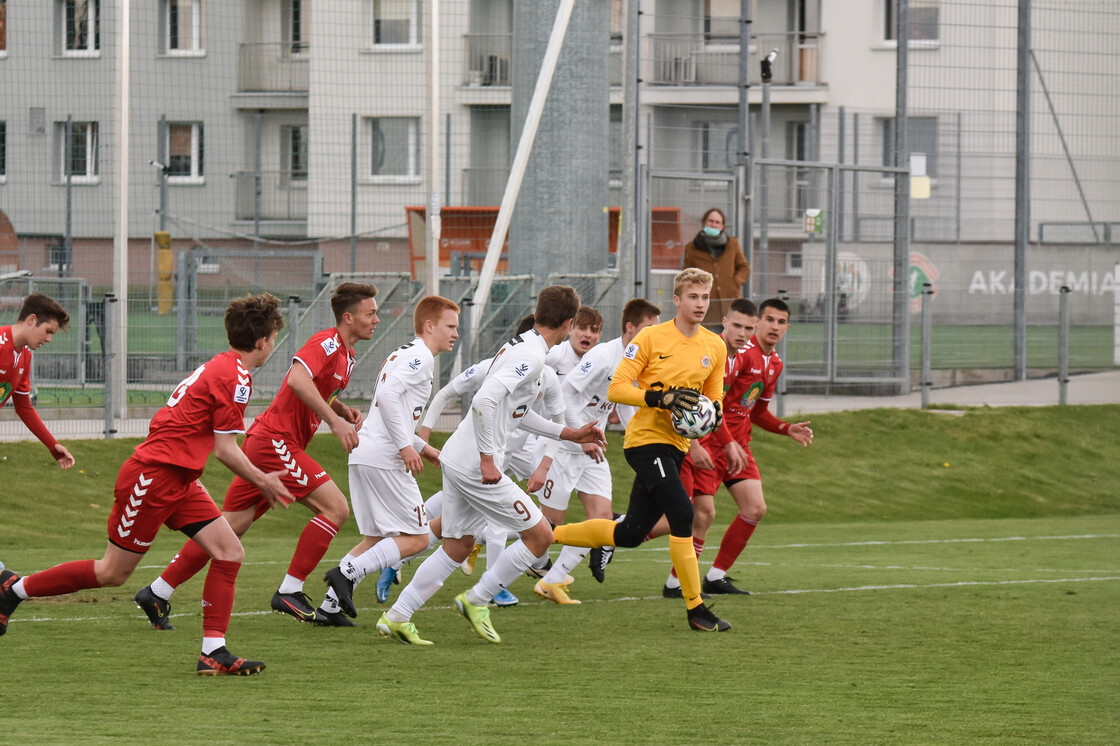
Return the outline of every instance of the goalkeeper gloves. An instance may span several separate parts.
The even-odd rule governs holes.
[[[668,410],[679,415],[697,408],[699,403],[700,392],[694,389],[682,387],[672,387],[664,390],[647,390],[644,395],[647,406]]]
[[[713,400],[713,403],[715,411],[715,423],[712,429],[713,431],[719,428],[723,421],[722,403],[718,400]]]

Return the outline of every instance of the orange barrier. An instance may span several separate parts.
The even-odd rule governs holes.
[[[451,269],[451,253],[472,254],[476,258],[484,255],[495,225],[499,208],[488,206],[446,206],[441,209],[441,236],[439,250],[440,268]],[[653,207],[652,212],[652,267],[656,269],[680,269],[685,245],[681,242],[680,207]],[[417,280],[417,264],[423,264],[426,256],[426,208],[422,206],[406,206],[410,262],[413,278]],[[613,207],[609,209],[608,232],[608,249],[611,254],[617,253],[621,208]],[[499,273],[507,270],[508,236],[498,266]]]

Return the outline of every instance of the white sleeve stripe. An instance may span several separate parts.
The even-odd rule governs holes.
[[[242,429],[230,430],[216,430],[212,431],[216,434],[241,434],[245,433],[245,429],[243,427]]]
[[[307,371],[310,376],[314,379],[314,374],[311,370],[307,363],[297,356],[293,358],[293,362],[299,362]]]

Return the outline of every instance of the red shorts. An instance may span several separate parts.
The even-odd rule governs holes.
[[[149,548],[162,524],[175,531],[187,525],[221,518],[221,512],[194,473],[175,466],[147,464],[130,457],[119,471],[114,490],[115,500],[108,521],[108,536],[110,543],[129,551],[144,554]]]
[[[710,470],[698,468],[690,457],[686,457],[682,465],[681,474],[682,481],[690,498],[699,495],[714,495],[721,484],[749,479],[760,479],[757,466],[749,447],[745,448],[747,459],[747,463],[744,469],[734,474],[728,474],[726,454],[721,446],[713,440],[712,447],[704,446],[716,467]]]
[[[249,435],[242,444],[242,451],[257,468],[266,473],[283,470],[287,473],[281,478],[289,491],[298,501],[332,479],[325,470],[301,448],[282,440],[274,440],[268,437]],[[255,486],[238,475],[231,484],[226,494],[222,509],[226,512],[238,512],[256,507],[256,518],[268,510],[268,503]]]

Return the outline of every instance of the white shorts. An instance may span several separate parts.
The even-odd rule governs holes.
[[[612,494],[612,482],[610,469],[606,460],[597,463],[581,451],[577,452],[562,450],[557,453],[549,470],[545,485],[533,495],[539,500],[541,505],[560,511],[566,510],[573,490],[588,494],[603,496],[610,502]]]
[[[466,535],[481,537],[488,524],[515,533],[521,533],[533,527],[543,518],[543,514],[532,499],[507,475],[503,475],[500,481],[493,485],[482,485],[478,474],[468,475],[444,463],[442,467],[443,481],[443,496],[442,533],[445,538],[461,538]]]
[[[423,500],[418,484],[411,474],[407,472],[352,464],[349,468],[350,497],[356,524],[363,536],[426,535],[428,522]]]

